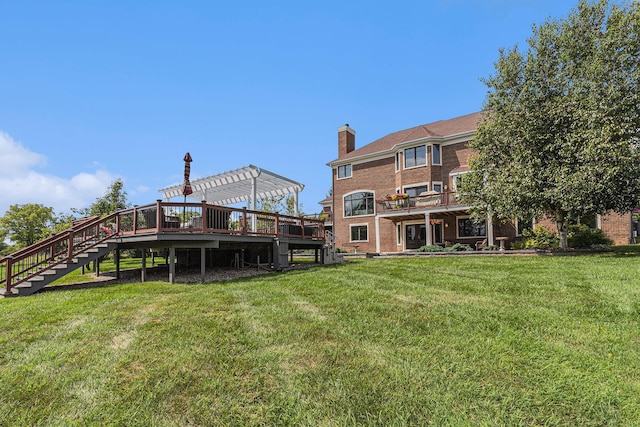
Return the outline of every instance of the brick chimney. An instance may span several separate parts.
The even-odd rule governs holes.
[[[341,157],[355,150],[355,131],[349,127],[349,124],[345,124],[345,125],[338,128],[338,157]]]

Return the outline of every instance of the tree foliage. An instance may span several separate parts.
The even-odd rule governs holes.
[[[95,215],[104,216],[115,212],[121,210],[129,208],[130,204],[127,199],[127,194],[124,190],[124,184],[121,179],[117,179],[111,183],[104,196],[97,198],[95,202],[90,207],[83,209],[71,209],[75,213],[84,216],[91,216]]]
[[[267,212],[277,213],[286,215],[295,216],[295,198],[292,196],[274,196],[258,199],[257,204],[257,210]],[[298,216],[302,216],[302,206],[300,203],[299,208]]]
[[[489,90],[485,104],[485,115],[470,146],[478,153],[470,162],[472,172],[464,176],[462,183],[462,200],[471,205],[476,215],[491,214],[501,218],[533,218],[545,215],[558,223],[561,247],[566,247],[567,226],[574,219],[586,215],[603,214],[609,211],[628,212],[639,203],[640,186],[640,3],[636,1],[626,6],[612,6],[604,0],[595,3],[581,1],[565,20],[550,20],[534,28],[525,53],[516,47],[501,51],[495,66],[495,74],[484,80]]]
[[[42,239],[47,237],[51,232],[51,227],[54,220],[54,213],[53,208],[44,206],[40,204],[28,204],[20,205],[16,204],[11,206],[4,216],[0,218],[0,235],[6,236],[19,247],[25,247],[33,244]]]

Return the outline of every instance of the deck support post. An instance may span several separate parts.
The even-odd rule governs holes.
[[[146,280],[146,248],[144,248],[142,249],[141,268],[141,282],[145,282]]]
[[[120,278],[120,249],[116,249],[115,251],[114,258],[116,259],[114,259],[116,271],[116,280],[119,280]]]
[[[201,283],[205,283],[206,273],[206,248],[202,246],[201,251]]]
[[[169,283],[173,284],[174,282],[175,284],[175,247],[170,247],[169,250]]]

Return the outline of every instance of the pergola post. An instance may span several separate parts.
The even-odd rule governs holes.
[[[426,245],[432,245],[432,237],[430,219],[430,212],[426,212],[425,215],[426,231],[425,229],[426,235]]]

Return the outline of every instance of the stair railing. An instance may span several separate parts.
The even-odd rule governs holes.
[[[7,295],[11,294],[13,288],[17,285],[26,281],[59,264],[70,262],[77,255],[119,234],[119,221],[117,221],[118,212],[105,217],[87,221],[20,250],[10,255],[0,259],[0,283],[4,283],[4,288],[0,293]]]

